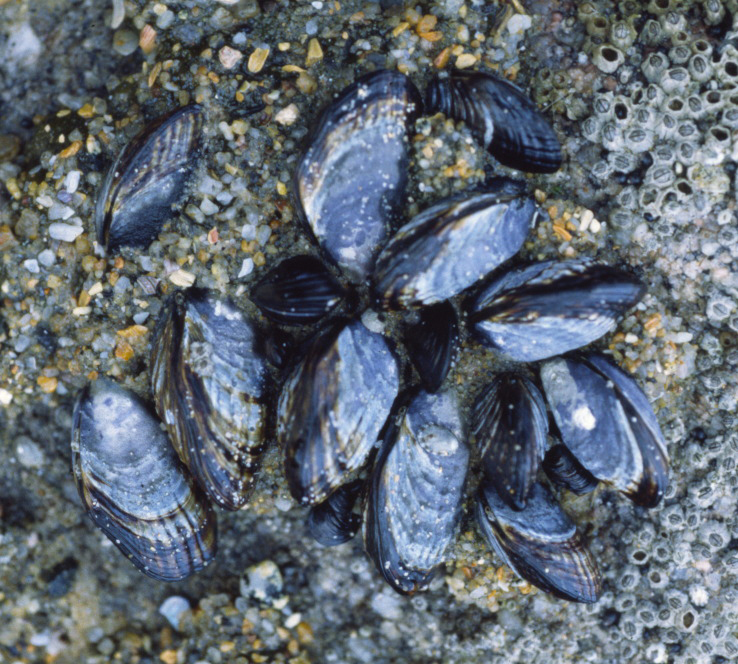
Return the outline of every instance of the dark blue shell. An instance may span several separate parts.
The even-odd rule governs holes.
[[[597,479],[588,471],[584,468],[564,444],[556,444],[547,451],[542,465],[550,481],[560,487],[565,488],[580,496],[593,491],[598,485]]]
[[[408,308],[429,305],[447,300],[473,285],[519,251],[530,230],[536,211],[536,204],[530,197],[493,186],[490,191],[466,192],[443,200],[422,212],[401,228],[378,256],[374,276],[376,291],[384,308]]]
[[[444,558],[445,552],[454,539],[459,522],[469,455],[455,395],[451,390],[431,395],[422,391],[413,399],[400,423],[389,429],[372,476],[366,508],[364,528],[365,545],[377,568],[392,587],[402,594],[411,594],[427,587]]]
[[[296,193],[303,217],[314,236],[330,257],[355,281],[362,282],[371,270],[377,252],[385,242],[391,224],[397,220],[404,204],[409,160],[408,131],[420,111],[421,102],[419,93],[409,78],[398,72],[382,70],[364,76],[345,89],[338,98],[325,109],[308,147],[298,166],[295,177]]]
[[[189,178],[195,171],[201,154],[202,134],[205,116],[203,108],[198,105],[192,105],[176,110],[152,122],[124,148],[108,172],[96,205],[95,220],[98,243],[111,252],[122,246],[147,247],[159,233],[164,223],[173,216],[172,207],[178,203],[184,193]]]
[[[622,492],[636,503],[645,507],[654,507],[659,503],[668,484],[668,457],[664,439],[653,411],[646,397],[632,378],[600,356],[592,355],[582,361],[563,358],[557,358],[545,363],[541,370],[541,377],[545,393],[561,434],[562,440],[578,461],[595,477]]]
[[[561,148],[557,137],[550,125],[534,104],[524,93],[511,83],[490,73],[454,70],[447,75],[440,75],[432,80],[426,92],[426,112],[431,113],[441,112],[449,117],[465,122],[476,136],[496,159],[507,166],[529,172],[551,173],[559,169],[562,162]]]
[[[359,320],[344,326],[338,325],[326,334],[320,334],[305,351],[301,360],[284,383],[277,407],[277,436],[285,451],[285,472],[292,496],[301,504],[312,505],[322,502],[337,488],[353,478],[351,474],[360,469],[375,446],[399,390],[399,372],[397,361],[382,335],[369,331]]]
[[[548,488],[539,482],[533,485],[525,509],[518,511],[511,508],[500,497],[489,481],[481,483],[477,501],[477,520],[483,534],[492,548],[519,576],[547,592],[566,600],[588,603],[597,602],[601,592],[601,576],[595,561],[585,544],[575,525],[562,509]]]
[[[311,508],[307,520],[307,528],[310,535],[319,543],[326,547],[330,547],[342,544],[353,538],[361,526],[361,517],[352,510],[361,492],[364,482],[357,480],[340,487],[323,502]]]
[[[538,263],[506,273],[486,287],[472,302],[470,316],[480,340],[507,358],[518,361],[536,361],[564,353],[591,343],[612,329],[620,316],[639,301],[645,292],[643,284],[627,272],[586,260],[558,261]]]
[[[544,400],[537,387],[528,379],[523,376],[514,374],[501,374],[485,387],[472,408],[472,429],[481,455],[485,477],[495,485],[498,495],[511,507],[521,511],[525,506],[528,494],[535,479],[543,457],[548,429],[548,421]]]

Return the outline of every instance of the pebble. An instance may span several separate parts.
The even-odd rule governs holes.
[[[38,262],[36,259],[28,259],[23,262],[23,265],[27,271],[33,274],[39,274],[40,270]]]
[[[133,319],[136,324],[141,325],[147,320],[149,316],[149,312],[143,311],[145,312],[139,312],[133,315]]]
[[[240,51],[227,46],[223,46],[218,53],[219,59],[224,68],[231,69],[242,59],[243,55]]]
[[[56,257],[54,252],[50,249],[46,249],[38,254],[38,262],[45,267],[51,267],[55,263]]]
[[[509,20],[506,27],[511,34],[521,33],[529,29],[532,24],[532,19],[530,16],[521,14],[514,14]]]
[[[69,193],[76,193],[80,181],[81,175],[81,171],[75,170],[71,171],[65,176],[63,185],[65,190]]]
[[[252,258],[245,258],[242,263],[242,265],[237,278],[242,278],[248,275],[252,272],[254,267],[254,263]]]
[[[200,210],[206,215],[212,215],[218,212],[219,209],[218,206],[209,199],[204,198],[200,205]]]
[[[74,210],[68,206],[58,203],[54,203],[49,210],[49,219],[54,220],[66,220],[74,215]]]
[[[26,436],[20,436],[16,441],[16,456],[19,462],[23,467],[30,468],[38,468],[44,465],[44,454],[40,447],[32,440]]]
[[[22,353],[30,347],[32,343],[32,339],[28,336],[21,333],[15,340],[14,346],[14,350],[18,353]]]
[[[272,229],[267,225],[261,225],[258,229],[256,234],[256,238],[258,242],[262,246],[266,244],[270,237],[272,233]]]
[[[213,196],[219,193],[223,188],[223,184],[219,181],[207,175],[199,182],[198,191],[205,196]]]
[[[7,71],[12,71],[16,68],[24,68],[31,67],[37,61],[43,50],[41,42],[28,23],[24,23],[21,25],[13,28],[10,33],[4,48],[3,63]]]
[[[374,595],[371,602],[372,609],[386,620],[397,620],[403,618],[402,597],[383,591]]]
[[[166,619],[175,630],[179,630],[182,618],[191,608],[187,599],[181,596],[174,595],[167,598],[160,606],[158,610],[160,614],[166,618]]]
[[[83,233],[84,229],[83,227],[57,222],[56,222],[49,225],[49,234],[52,239],[54,239],[66,242],[73,242],[77,237]]]
[[[243,597],[254,599],[262,603],[277,607],[286,605],[286,598],[282,596],[283,586],[283,578],[277,565],[272,560],[266,560],[247,568],[240,580],[240,592]]]
[[[125,56],[131,55],[138,47],[138,35],[130,30],[117,30],[113,36],[113,50],[120,55]]]
[[[161,29],[167,29],[173,23],[175,18],[175,14],[171,10],[167,9],[157,18],[156,22],[156,26]]]
[[[293,103],[282,109],[275,115],[274,119],[279,124],[288,126],[293,124],[299,116],[299,108]]]
[[[242,228],[241,235],[244,240],[250,241],[256,239],[256,226],[251,224],[245,224]]]

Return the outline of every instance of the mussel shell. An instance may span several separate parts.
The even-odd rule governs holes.
[[[430,305],[453,297],[486,276],[503,262],[517,253],[528,234],[536,212],[535,202],[529,196],[494,187],[489,191],[465,192],[443,200],[422,212],[401,228],[377,258],[374,280],[377,292],[383,307],[396,309]]]
[[[408,354],[420,377],[423,387],[430,392],[436,392],[440,388],[448,373],[456,355],[458,339],[458,319],[453,307],[448,301],[420,310],[418,321],[405,327],[403,331],[403,341]]]
[[[509,82],[490,73],[453,70],[445,77],[438,76],[431,81],[426,92],[426,112],[431,113],[441,112],[450,117],[464,122],[494,157],[504,165],[529,172],[552,173],[560,168],[562,161],[561,147],[556,134],[532,101],[519,89]]]
[[[285,472],[292,496],[302,504],[313,505],[324,501],[330,493],[351,479],[351,474],[362,466],[373,449],[399,390],[399,371],[396,359],[382,335],[370,331],[358,320],[347,325],[339,324],[327,333],[319,335],[302,355],[302,359],[284,383],[277,408],[277,436],[285,451]]]
[[[409,155],[408,131],[420,110],[420,95],[409,78],[398,72],[382,70],[366,75],[347,87],[323,113],[306,152],[299,163],[295,177],[297,199],[304,219],[318,242],[337,264],[355,281],[362,282],[371,270],[376,253],[385,241],[390,225],[397,219],[405,200]]]
[[[138,396],[107,379],[99,379],[82,390],[74,409],[72,437],[72,461],[75,480],[82,502],[93,521],[106,535],[142,572],[154,578],[167,581],[180,580],[200,570],[214,558],[216,550],[216,518],[209,503],[182,466],[155,416]]]
[[[502,500],[490,482],[482,482],[477,499],[477,520],[483,534],[493,549],[519,576],[547,592],[566,600],[588,603],[597,602],[601,592],[601,576],[595,561],[574,524],[561,508],[549,490],[540,483],[533,484],[525,510],[518,511],[511,508]]]
[[[565,488],[578,495],[582,495],[591,492],[597,487],[598,481],[574,456],[564,444],[556,444],[547,451],[542,465],[550,481],[560,487]]]
[[[338,306],[346,298],[346,292],[321,261],[311,256],[296,256],[283,261],[264,276],[251,291],[250,298],[268,318],[282,324],[297,325],[314,323],[326,316]]]
[[[472,302],[470,318],[481,341],[509,359],[520,361],[533,361],[548,358],[583,346],[601,337],[615,326],[619,317],[638,302],[645,292],[645,287],[637,278],[619,269],[585,260],[549,261],[535,264],[505,274],[488,285]]]
[[[632,378],[600,356],[592,355],[582,361],[564,358],[556,358],[544,364],[541,370],[541,378],[546,396],[561,434],[562,441],[578,461],[595,477],[622,492],[637,504],[646,507],[654,507],[659,503],[668,484],[668,457],[664,440],[656,418],[646,397]]]
[[[212,291],[192,288],[174,294],[163,309],[152,346],[151,384],[157,410],[166,425],[177,453],[200,485],[219,506],[233,511],[246,504],[258,464],[258,458],[265,444],[266,400],[270,377],[262,338],[254,323],[231,302]]]
[[[190,177],[196,169],[203,137],[204,111],[200,105],[191,105],[176,110],[152,122],[124,148],[108,172],[96,204],[95,221],[98,244],[112,252],[121,246],[146,247],[159,233],[163,224],[173,216],[172,208],[181,198]]]
[[[447,548],[454,540],[459,522],[469,455],[455,393],[449,390],[432,395],[422,391],[413,399],[400,423],[389,428],[371,479],[365,514],[364,535],[366,550],[383,576],[394,589],[403,594],[411,594],[427,587],[444,558]]]
[[[472,430],[479,446],[485,477],[494,484],[499,496],[513,509],[520,510],[525,507],[528,494],[536,478],[544,452],[548,427],[548,420],[543,396],[531,380],[521,375],[506,373],[499,375],[483,389],[472,410]]]
[[[359,479],[337,488],[326,500],[310,509],[307,521],[307,528],[310,535],[319,543],[327,547],[339,545],[352,539],[358,531],[361,525],[361,516],[353,511],[354,506],[362,490],[364,483]]]

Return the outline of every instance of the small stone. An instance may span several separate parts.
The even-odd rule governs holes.
[[[173,22],[175,18],[175,14],[171,10],[167,9],[157,18],[156,25],[159,28],[163,30],[169,28]]]
[[[13,160],[19,154],[21,142],[19,138],[14,135],[6,134],[8,135],[0,135],[0,162],[9,161]]]
[[[263,246],[267,243],[272,233],[272,229],[268,225],[264,224],[257,228],[256,238],[259,244]]]
[[[27,468],[38,468],[44,465],[44,454],[40,447],[32,440],[26,436],[20,436],[16,441],[16,456],[20,464]]]
[[[19,237],[31,239],[35,238],[38,234],[39,220],[38,214],[32,210],[26,209],[21,212],[18,220],[15,225],[15,232]]]
[[[251,54],[248,61],[248,70],[253,73],[258,73],[263,67],[269,54],[270,50],[269,48],[256,48]]]
[[[13,346],[14,350],[18,353],[22,353],[30,347],[32,343],[32,338],[24,334],[20,334],[15,340]]]
[[[133,32],[129,30],[117,30],[113,36],[113,50],[120,55],[125,56],[131,55],[135,51],[138,46],[138,36]]]
[[[68,242],[72,242],[84,232],[84,228],[82,226],[78,226],[57,222],[56,222],[49,225],[49,234],[52,239]]]
[[[37,383],[43,392],[48,393],[53,393],[57,388],[58,384],[58,380],[56,377],[38,376]]]
[[[81,171],[75,170],[71,171],[65,176],[63,184],[64,188],[68,193],[72,193],[76,192],[80,181],[81,175]]]
[[[320,44],[316,38],[311,38],[308,44],[308,50],[306,58],[306,66],[310,66],[322,60],[323,56],[323,52],[322,48]]]
[[[223,46],[219,52],[219,59],[224,68],[231,69],[242,59],[243,55],[240,51],[227,46]]]
[[[196,279],[195,275],[182,269],[178,269],[169,275],[169,280],[174,284],[183,288],[189,288],[194,284]]]
[[[474,65],[477,61],[477,57],[472,54],[468,53],[463,53],[459,55],[456,61],[456,68],[462,69],[470,67]]]
[[[283,125],[292,125],[296,121],[299,116],[299,110],[296,104],[292,103],[279,111],[274,118],[277,123]]]
[[[283,588],[283,581],[281,573],[277,565],[268,559],[257,564],[248,567],[240,580],[240,592],[243,597],[254,599],[265,604],[275,606],[283,603],[284,598],[282,594]]]
[[[249,241],[256,239],[256,226],[252,224],[245,224],[242,228],[241,234],[243,239]]]
[[[145,312],[139,312],[133,315],[133,320],[137,325],[141,325],[147,320],[149,316],[149,312],[143,311]]]
[[[167,598],[160,606],[158,612],[165,617],[175,630],[179,630],[182,618],[185,614],[191,610],[190,604],[186,598],[174,595]]]
[[[7,390],[3,388],[0,388],[0,404],[6,406],[11,403],[13,399],[13,395]]]
[[[254,263],[252,258],[245,258],[242,263],[242,265],[237,278],[242,278],[249,275],[253,271]]]
[[[23,262],[24,268],[29,272],[33,274],[39,274],[40,270],[38,262],[36,259],[28,259]]]
[[[68,206],[58,203],[54,203],[50,209],[48,213],[51,220],[66,220],[74,215],[74,210]]]
[[[521,34],[532,26],[532,19],[530,16],[522,14],[514,14],[508,21],[506,25],[507,30],[512,34]]]
[[[218,212],[219,210],[218,206],[209,199],[204,198],[200,205],[200,210],[206,215],[212,215]]]

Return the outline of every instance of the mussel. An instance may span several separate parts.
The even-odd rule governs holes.
[[[646,288],[637,278],[619,269],[587,260],[556,261],[536,263],[524,268],[508,272],[485,287],[472,302],[470,316],[475,331],[482,342],[499,352],[502,356],[518,361],[535,361],[558,355],[583,346],[599,338],[614,327],[619,317],[642,298]]]
[[[190,105],[163,116],[151,123],[124,148],[108,172],[97,201],[95,219],[98,243],[110,252],[122,246],[147,247],[158,234],[164,223],[172,217],[172,209],[182,197],[189,179],[196,169],[201,153],[205,110],[199,105]]]
[[[358,531],[361,525],[361,518],[359,514],[354,512],[354,507],[360,495],[364,485],[363,480],[355,480],[339,487],[326,500],[311,508],[307,520],[307,528],[310,535],[319,543],[327,547],[339,545],[352,539]]]
[[[484,475],[496,488],[498,495],[513,509],[520,510],[525,507],[528,494],[534,482],[543,457],[548,429],[548,420],[543,396],[533,382],[525,376],[507,373],[499,375],[483,389],[472,410],[472,430],[475,435],[482,459]]]
[[[458,337],[458,318],[453,306],[448,301],[422,309],[418,314],[417,320],[411,324],[406,325],[403,331],[403,341],[409,356],[419,375],[423,387],[430,392],[435,392],[440,388],[446,377],[456,356]]]
[[[269,272],[251,289],[250,298],[268,318],[282,324],[291,325],[309,324],[319,321],[340,305],[347,296],[346,291],[333,276],[321,261],[313,257],[300,255],[283,261]]]
[[[519,511],[511,508],[500,497],[490,481],[482,481],[477,500],[477,520],[483,534],[493,549],[519,576],[556,597],[572,601],[588,603],[597,602],[601,592],[601,576],[595,561],[585,544],[575,525],[563,511],[550,491],[542,483],[536,483],[532,486],[526,507]]]
[[[561,147],[554,131],[529,98],[513,84],[491,73],[455,70],[447,74],[439,75],[431,81],[426,92],[426,110],[430,113],[441,112],[450,117],[464,122],[495,158],[506,166],[529,172],[551,173],[559,169],[562,162]]]
[[[84,388],[77,401],[73,415],[72,460],[75,481],[82,501],[90,517],[105,534],[142,572],[156,579],[168,581],[180,580],[200,570],[214,558],[216,550],[216,518],[208,501],[182,466],[155,416],[139,397],[110,380],[100,378]]]
[[[529,232],[536,213],[535,201],[522,192],[518,184],[506,180],[499,183],[492,183],[487,190],[462,193],[443,200],[422,212],[401,228],[377,258],[374,279],[377,293],[383,307],[398,309],[429,305],[449,299],[471,286],[518,252]]]
[[[362,282],[370,271],[376,254],[386,238],[390,225],[398,218],[405,200],[409,151],[408,132],[419,112],[421,103],[420,96],[411,80],[397,71],[380,70],[362,77],[345,89],[338,98],[325,109],[296,171],[295,180],[297,198],[305,221],[318,242],[333,260],[355,281]]]
[[[264,342],[255,324],[231,302],[212,291],[191,288],[171,295],[162,312],[152,345],[151,382],[157,410],[165,423],[180,459],[190,470],[199,484],[219,506],[232,510],[241,508],[248,498],[260,454],[265,444],[266,403],[270,384],[270,367],[265,356]]]
[[[455,392],[449,390],[433,394],[421,392],[413,398],[400,422],[389,427],[371,479],[364,520],[364,537],[366,549],[378,569],[393,588],[403,594],[411,594],[427,587],[444,558],[447,549],[454,539],[459,522],[469,455]]]
[[[284,383],[277,407],[277,436],[285,451],[285,472],[292,495],[300,504],[313,505],[322,502],[338,487],[352,479],[352,473],[362,467],[373,449],[399,390],[399,371],[396,359],[383,335],[368,330],[360,320],[349,323],[339,323],[327,333],[318,335],[301,355],[300,361]]]
[[[578,495],[582,495],[592,491],[598,486],[598,481],[574,456],[564,444],[555,444],[547,451],[542,464],[546,474],[553,484],[566,489]]]
[[[647,398],[631,377],[599,355],[591,355],[582,360],[557,358],[545,363],[541,370],[541,378],[546,396],[561,434],[562,441],[578,461],[597,479],[612,486],[623,493],[637,504],[646,507],[654,507],[659,503],[668,484],[668,457],[663,436]]]

